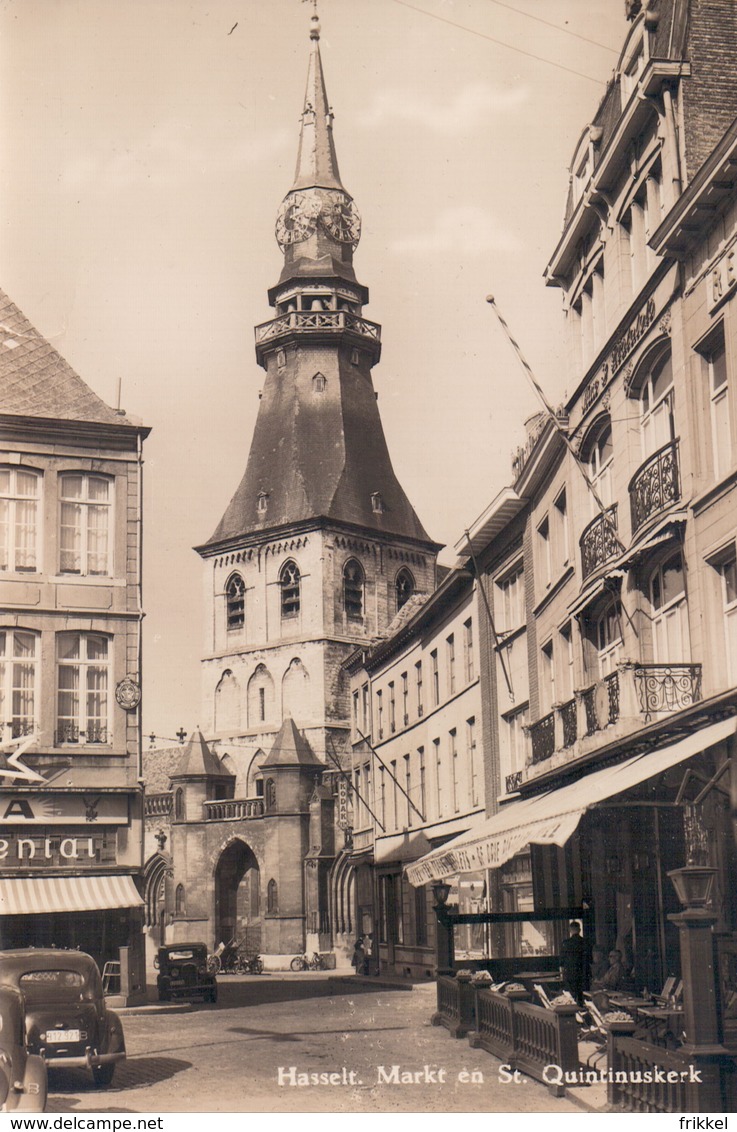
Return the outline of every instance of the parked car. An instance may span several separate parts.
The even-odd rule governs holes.
[[[116,1064],[126,1056],[122,1024],[117,1014],[106,1007],[99,968],[91,956],[75,950],[49,949],[19,949],[0,952],[0,987],[14,987],[23,997],[27,1048],[30,1053],[40,1055],[48,1066],[54,1068],[88,1068],[96,1085],[104,1087],[111,1083]]]
[[[166,1001],[178,998],[190,999],[198,996],[214,1004],[217,1000],[217,983],[215,974],[208,970],[208,949],[204,943],[180,943],[159,948],[156,964],[159,970],[157,985],[159,1000]]]
[[[27,1051],[23,997],[15,988],[0,986],[0,1109],[5,1112],[44,1112],[47,1095],[47,1070],[43,1058]]]

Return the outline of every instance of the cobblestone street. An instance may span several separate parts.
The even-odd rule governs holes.
[[[122,1015],[129,1058],[118,1068],[111,1088],[96,1091],[85,1072],[50,1073],[49,1112],[293,1112],[393,1112],[410,1111],[491,1112],[579,1112],[569,1100],[553,1098],[545,1087],[533,1080],[516,1084],[500,1082],[499,1063],[483,1051],[471,1049],[466,1041],[454,1041],[445,1030],[429,1025],[435,998],[434,983],[405,989],[378,988],[319,975],[220,978],[218,1005],[149,1006]]]

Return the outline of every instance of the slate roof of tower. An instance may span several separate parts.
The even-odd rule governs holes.
[[[262,764],[262,770],[273,766],[307,766],[322,767],[323,765],[314,753],[308,741],[297,727],[293,719],[288,716],[284,720],[279,731],[269,754]]]
[[[137,424],[108,406],[86,384],[59,353],[36,329],[11,299],[0,289],[0,414],[133,427]]]
[[[222,764],[219,758],[210,749],[201,732],[197,729],[192,735],[184,750],[182,757],[171,777],[227,776],[232,777]]]

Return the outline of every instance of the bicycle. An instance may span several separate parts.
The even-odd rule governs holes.
[[[327,964],[323,955],[314,952],[310,958],[306,953],[294,957],[290,964],[290,969],[295,972],[310,970],[322,970],[327,969]]]
[[[259,975],[263,973],[264,965],[260,955],[257,954],[249,957],[238,955],[237,966],[237,973],[246,973]]]

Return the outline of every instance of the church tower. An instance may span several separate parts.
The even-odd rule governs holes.
[[[295,879],[293,849],[287,862],[269,850],[270,828],[299,816],[304,831],[283,844],[307,846],[311,798],[321,785],[322,767],[334,773],[339,762],[349,766],[350,717],[347,680],[341,665],[356,647],[381,635],[411,594],[434,589],[437,545],[428,537],[392,468],[370,373],[381,353],[380,326],[363,316],[369,293],[354,275],[353,258],[362,225],[355,203],[341,182],[320,53],[318,20],[313,15],[310,32],[310,56],[294,183],[279,206],[275,235],[284,259],[279,281],[267,294],[275,316],[256,328],[256,359],[266,374],[245,474],[211,538],[196,549],[205,562],[207,640],[202,664],[204,729],[225,769],[234,774],[234,800],[264,799],[259,835],[244,815],[242,836],[259,861],[263,927],[268,930],[268,893],[280,894],[272,914],[290,922],[272,935],[280,951],[302,948],[301,926],[312,910],[324,931],[326,911],[306,908],[304,877]],[[279,744],[285,720],[291,721],[315,759],[300,761],[302,786],[288,808],[265,796],[265,781],[272,791],[279,789]],[[278,869],[289,869],[288,893]],[[331,867],[323,852],[320,867]]]

